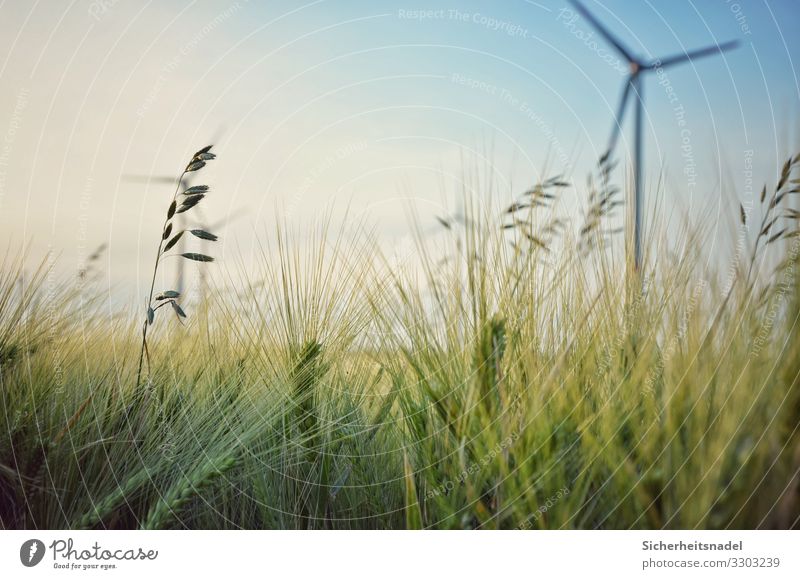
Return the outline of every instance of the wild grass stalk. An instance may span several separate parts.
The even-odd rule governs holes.
[[[180,293],[175,290],[168,290],[154,296],[155,285],[160,264],[162,260],[170,250],[174,248],[186,231],[173,231],[173,224],[172,220],[175,215],[189,211],[200,203],[210,188],[206,185],[197,185],[190,187],[182,192],[182,201],[178,205],[178,194],[185,175],[202,169],[209,162],[217,157],[210,151],[213,146],[209,145],[196,152],[177,179],[178,184],[173,194],[160,235],[147,302],[146,316],[142,326],[142,339],[137,372],[136,390],[139,394],[144,360],[147,355],[149,368],[149,354],[147,346],[147,335],[148,327],[153,324],[157,310],[169,304],[179,320],[187,316],[179,304]],[[204,254],[191,252],[185,252],[178,255],[183,258],[198,262],[212,262],[213,258]],[[215,234],[199,229],[191,229],[189,233],[203,240],[214,241],[218,239]]]

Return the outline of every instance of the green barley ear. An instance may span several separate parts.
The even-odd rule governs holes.
[[[423,528],[423,517],[415,483],[415,474],[411,466],[407,453],[404,448],[403,454],[405,502],[406,530],[418,530]]]
[[[151,509],[147,517],[140,528],[145,530],[167,529],[178,516],[185,505],[194,497],[209,489],[228,473],[237,463],[237,458],[234,454],[218,460],[208,460],[189,478],[183,479],[176,484],[164,495],[159,498],[157,502]]]
[[[494,316],[483,328],[479,339],[474,363],[476,372],[479,382],[481,398],[488,411],[494,409],[501,401],[499,387],[503,377],[501,365],[506,346],[506,337],[505,322],[502,317]]]
[[[294,403],[296,424],[302,435],[310,437],[314,435],[317,429],[318,423],[315,388],[324,373],[321,358],[322,347],[320,343],[312,341],[305,344],[298,355],[290,377],[290,381]]]
[[[386,423],[401,390],[402,384],[398,378],[394,377],[392,380],[392,387],[389,393],[385,396],[381,405],[377,413],[371,422],[365,441],[370,443]],[[350,461],[346,461],[345,467],[331,486],[329,494],[331,499],[335,500],[337,495],[347,482],[352,471],[353,465]],[[383,367],[381,367],[375,382],[377,385],[384,372]]]
[[[93,505],[92,509],[79,518],[73,527],[75,529],[91,529],[106,519],[127,501],[129,501],[131,496],[149,481],[151,481],[154,473],[145,468],[140,470],[129,478],[101,500]]]

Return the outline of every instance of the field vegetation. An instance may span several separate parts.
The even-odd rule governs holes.
[[[611,217],[625,209],[604,168],[591,186],[580,223],[557,218],[550,209],[569,184],[554,178],[530,189],[498,219],[469,201],[462,221],[440,219],[446,251],[434,252],[421,234],[407,263],[383,254],[368,227],[330,228],[330,219],[301,232],[280,225],[264,243],[257,265],[234,277],[235,265],[190,253],[191,267],[214,268],[217,282],[198,300],[184,304],[171,287],[156,288],[144,313],[138,303],[113,314],[92,284],[55,276],[50,260],[31,270],[29,255],[5,255],[0,278],[0,522],[3,528],[93,529],[236,528],[329,529],[791,528],[800,521],[800,287],[797,280],[798,213],[790,207],[798,188],[795,157],[749,211],[733,206],[738,222],[733,238],[744,241],[731,262],[711,255],[710,224],[685,222],[675,244],[655,224],[647,240],[646,266],[640,273],[628,269]],[[170,208],[158,255],[176,232],[166,230],[174,211],[215,191],[196,189]],[[216,234],[190,234],[212,244]]]

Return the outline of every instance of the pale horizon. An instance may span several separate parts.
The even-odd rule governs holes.
[[[481,201],[498,208],[539,180],[563,174],[577,186],[564,194],[561,211],[577,217],[586,177],[605,148],[625,75],[612,50],[565,2],[371,4],[366,2],[252,3],[169,2],[141,6],[119,0],[114,2],[3,4],[0,127],[4,136],[0,167],[0,224],[11,248],[27,246],[33,262],[54,250],[62,273],[71,274],[100,244],[108,244],[103,283],[128,296],[140,296],[163,211],[172,192],[168,184],[131,182],[127,176],[175,177],[188,154],[213,140],[219,157],[204,177],[214,189],[202,208],[205,222],[219,224],[221,268],[249,259],[277,221],[300,227],[324,214],[341,220],[346,209],[372,223],[389,250],[410,240],[409,209],[419,215],[421,228],[435,231],[436,218],[458,211],[457,194],[464,159],[484,159],[501,190],[475,192]],[[604,23],[643,57],[654,58],[736,39],[742,43],[737,50],[670,69],[666,78],[651,74],[645,79],[648,204],[659,184],[666,200],[665,212],[709,213],[721,222],[736,216],[727,206],[731,195],[753,198],[763,183],[772,183],[785,157],[797,148],[797,116],[800,91],[793,63],[800,55],[800,42],[787,27],[800,13],[795,3],[783,1],[728,3],[625,3],[618,0],[589,3]],[[631,115],[624,121],[619,158],[630,148]],[[623,163],[614,180],[623,185],[627,166]]]

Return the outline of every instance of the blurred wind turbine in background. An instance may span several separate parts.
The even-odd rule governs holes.
[[[616,115],[608,148],[599,161],[604,166],[608,161],[615,147],[620,132],[623,119],[631,93],[635,93],[636,101],[635,105],[636,109],[634,127],[633,181],[634,188],[633,209],[633,265],[636,272],[640,271],[642,263],[642,250],[641,245],[643,170],[644,165],[643,152],[643,128],[644,100],[641,74],[655,71],[659,73],[665,69],[676,65],[709,56],[718,55],[739,45],[737,40],[646,62],[637,58],[613,35],[577,0],[569,0],[570,4],[593,26],[602,37],[614,47],[619,54],[627,60],[630,72],[626,80]],[[628,252],[630,261],[630,246]]]

